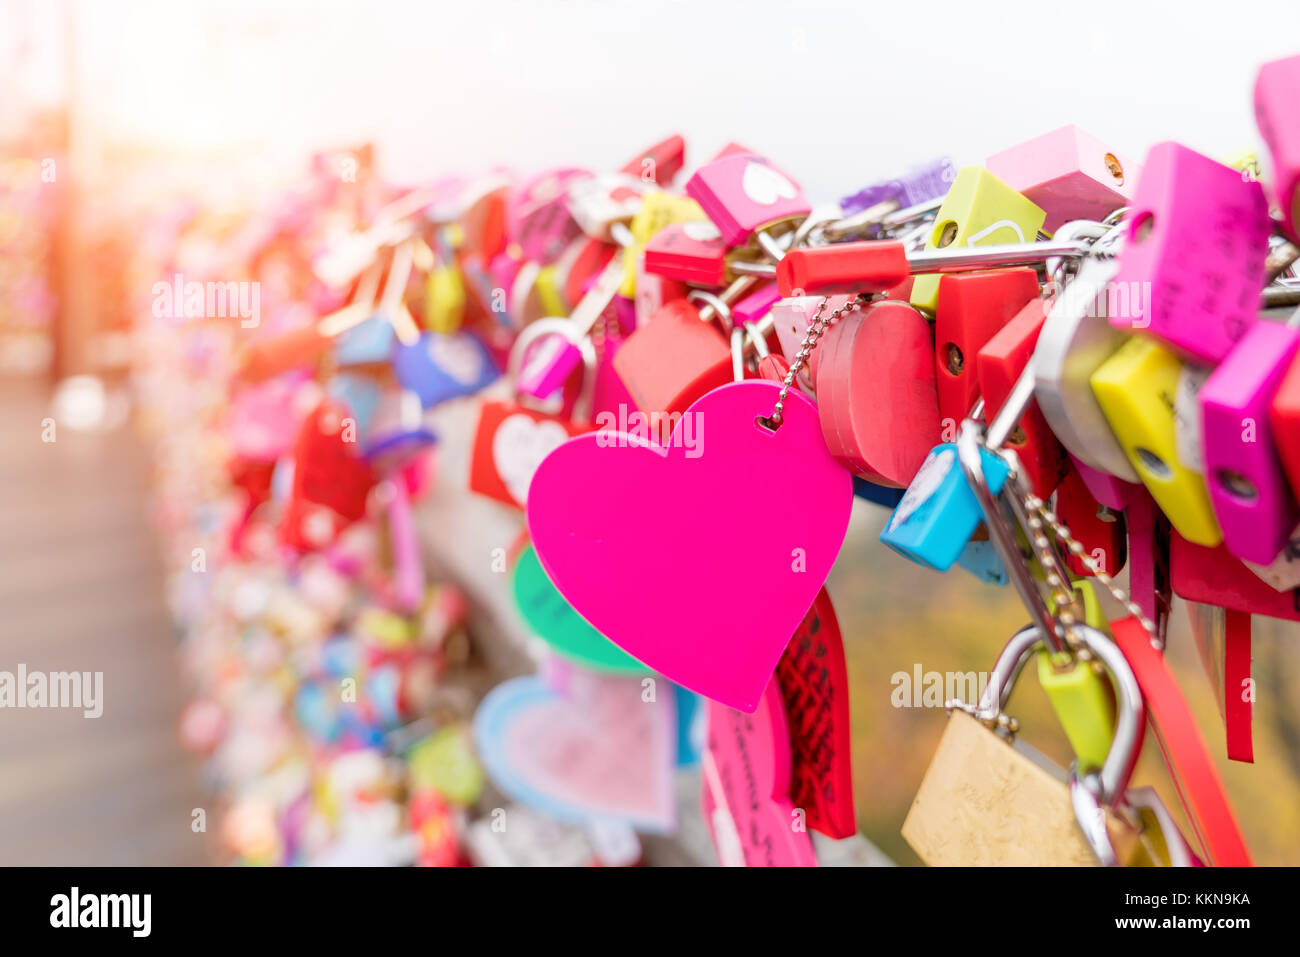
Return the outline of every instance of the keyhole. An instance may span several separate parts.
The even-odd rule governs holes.
[[[950,374],[956,376],[960,375],[964,367],[964,357],[959,347],[954,343],[948,343],[946,347],[947,368]]]
[[[956,221],[948,221],[943,224],[936,245],[937,248],[944,248],[951,245],[957,239],[958,227]]]
[[[1148,239],[1151,234],[1154,227],[1155,218],[1153,214],[1149,212],[1143,212],[1134,223],[1131,233],[1134,243],[1141,243]]]
[[[1014,446],[1023,446],[1027,439],[1026,433],[1024,431],[1023,427],[1018,425],[1010,435],[1008,439],[1008,443]]]
[[[1104,162],[1108,170],[1118,185],[1123,185],[1124,181],[1124,175],[1122,166],[1116,157],[1109,153],[1104,156]]]
[[[1221,486],[1230,494],[1237,498],[1244,500],[1254,500],[1258,493],[1252,482],[1240,473],[1226,469],[1221,469],[1216,473],[1216,477]]]
[[[1172,475],[1170,468],[1159,456],[1147,449],[1139,447],[1135,450],[1141,466],[1161,480],[1168,480]]]

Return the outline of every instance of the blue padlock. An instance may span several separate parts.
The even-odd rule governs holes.
[[[880,536],[880,541],[911,560],[940,571],[947,571],[959,558],[984,516],[962,469],[955,444],[945,443],[934,448],[918,471]],[[991,493],[997,496],[1007,478],[1010,469],[1000,457],[981,448],[981,458],[985,481]]]
[[[376,314],[340,335],[334,346],[334,357],[338,367],[349,367],[385,363],[392,352],[395,334],[392,324],[383,316]]]
[[[1006,568],[994,544],[990,540],[978,541],[973,540],[968,542],[958,558],[957,564],[983,582],[1003,586],[1008,585],[1009,577]]]
[[[446,400],[476,393],[498,378],[499,372],[485,345],[476,337],[466,331],[449,334],[424,332],[417,341],[409,345],[398,342],[394,347],[392,359],[395,374],[402,386],[418,395],[423,408],[427,409]]]
[[[380,399],[380,389],[378,383],[371,377],[364,375],[340,372],[331,378],[327,390],[329,395],[347,405],[356,420],[359,434],[364,435],[369,431],[370,423]]]
[[[857,476],[853,476],[853,487],[855,496],[876,504],[892,509],[896,507],[903,498],[905,490],[876,484]]]

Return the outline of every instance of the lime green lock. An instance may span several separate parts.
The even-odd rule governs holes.
[[[959,170],[939,209],[925,248],[929,250],[999,244],[1035,242],[1046,218],[1045,211],[985,168],[978,166],[967,166]],[[915,276],[910,302],[915,307],[933,316],[937,301],[940,277],[937,273]]]
[[[532,546],[528,545],[521,553],[513,571],[512,591],[516,606],[528,627],[561,656],[590,669],[604,673],[628,675],[649,673],[649,669],[616,646],[584,620],[555,588],[546,575]]]
[[[1077,661],[1067,653],[1057,654],[1042,649],[1037,656],[1038,678],[1066,734],[1082,768],[1101,768],[1111,747],[1115,730],[1115,702],[1109,679],[1092,667],[1091,663]],[[1081,598],[1085,624],[1106,631],[1106,620],[1091,580],[1074,582],[1075,593]]]
[[[417,790],[434,790],[456,805],[467,806],[476,802],[483,792],[485,781],[484,773],[475,753],[471,734],[464,725],[451,725],[442,728],[413,746],[408,756],[408,766],[412,787]]]

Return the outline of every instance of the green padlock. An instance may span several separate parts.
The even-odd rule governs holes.
[[[1082,768],[1100,768],[1112,745],[1115,729],[1115,699],[1109,680],[1088,662],[1079,662],[1067,654],[1054,654],[1042,649],[1036,656],[1040,684],[1046,693]],[[1074,588],[1081,600],[1084,612],[1084,623],[1105,632],[1106,621],[1091,580],[1074,582]]]
[[[542,568],[531,543],[521,553],[513,571],[512,592],[516,606],[528,627],[561,656],[592,670],[608,674],[628,675],[649,673],[650,669],[616,646],[584,620],[554,587]]]

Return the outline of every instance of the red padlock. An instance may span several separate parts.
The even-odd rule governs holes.
[[[732,251],[713,224],[704,220],[671,224],[662,229],[647,243],[644,253],[645,270],[649,273],[701,286],[723,287],[738,275],[732,268],[732,262],[755,259],[755,254],[748,250]]]
[[[1051,302],[1035,297],[981,347],[976,357],[976,369],[981,393],[985,401],[987,418],[990,422],[1010,395],[1015,383],[1030,361]],[[1031,401],[1020,420],[1019,426],[1008,439],[1007,446],[1014,450],[1036,495],[1046,501],[1063,479],[1067,460],[1065,451],[1051,430],[1036,402]]]
[[[621,168],[620,173],[640,178],[643,182],[657,184],[663,187],[668,186],[685,165],[685,139],[679,135],[672,135],[640,153]]]
[[[713,389],[733,380],[730,345],[714,326],[701,320],[699,310],[689,300],[679,299],[668,304],[643,326],[638,327],[625,341],[613,359],[613,366],[640,411],[647,413],[684,412],[694,401]]]
[[[517,402],[492,400],[483,402],[473,444],[469,485],[470,490],[521,509],[526,505],[528,487],[533,474],[548,453],[570,438],[590,430],[590,424],[576,422],[563,416],[529,408]]]
[[[291,547],[304,551],[317,549],[329,544],[347,527],[365,515],[367,497],[375,479],[371,466],[358,453],[358,426],[346,404],[327,397],[303,421],[294,448],[294,464],[292,488],[281,525],[281,539]]]
[[[1039,290],[1036,271],[1028,267],[946,275],[941,278],[935,312],[935,347],[936,379],[941,420],[948,420],[955,425],[969,414],[980,393],[980,385],[975,364],[978,351],[1029,302],[1037,298]]]
[[[902,301],[877,301],[856,312],[846,313],[822,338],[815,386],[823,435],[833,456],[856,474],[878,484],[906,488],[933,447],[942,440],[930,324],[914,307]]]
[[[1101,572],[1111,576],[1117,575],[1127,561],[1127,538],[1122,512],[1103,509],[1092,495],[1076,470],[1070,466],[1056,492],[1055,512],[1061,521],[1069,530],[1072,538],[1083,545],[1084,552],[1096,565]],[[1066,557],[1068,566],[1073,573],[1080,576],[1094,575],[1080,556],[1069,553]]]

